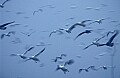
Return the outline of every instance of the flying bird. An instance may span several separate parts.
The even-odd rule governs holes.
[[[102,18],[100,19],[92,21],[94,22],[89,23],[89,25],[95,23],[102,24],[102,21],[110,18]]]
[[[62,58],[68,56],[65,54],[60,54],[62,55],[58,56],[54,59],[53,60],[52,58],[53,62],[57,62],[59,58],[60,59],[64,59]]]
[[[3,30],[7,29],[7,26],[10,24],[15,23],[15,21],[11,21],[13,22],[10,22],[0,25],[0,29]]]
[[[98,70],[94,67],[96,66],[91,65],[93,66],[89,66],[88,68],[83,68],[79,69],[79,73],[81,73],[84,69],[84,71],[89,72],[89,69],[97,71]]]
[[[33,15],[35,15],[35,13],[41,11],[39,12],[43,12],[43,8],[42,10],[41,8],[33,12]]]
[[[57,65],[56,71],[60,70],[61,69],[64,73],[65,75],[67,71],[68,73],[69,71],[66,67],[67,65],[71,65],[75,62],[73,61],[75,60],[71,59],[67,61],[62,65]]]
[[[64,33],[60,30],[62,29],[57,29],[59,30],[53,30],[49,35],[50,38],[53,33],[57,33],[58,31],[59,34],[63,34]]]
[[[14,35],[15,35],[15,31],[11,31],[7,33],[3,33],[1,36],[1,38],[2,40],[5,36],[10,37],[12,33]]]
[[[92,43],[98,47],[101,46],[106,46],[104,45],[111,47],[115,46],[114,45],[114,43],[112,43],[115,37],[119,34],[119,30],[115,30],[115,34],[105,43],[101,44],[99,43]]]
[[[56,71],[61,70],[64,72],[65,75],[67,71],[68,72],[70,71],[63,65],[57,65]]]
[[[0,7],[3,8],[4,8],[5,3],[11,0],[5,0],[1,5],[0,3]]]
[[[78,34],[74,40],[75,40],[80,36],[86,33],[87,34],[91,33],[93,30],[86,30]]]
[[[27,59],[27,55],[26,57],[25,54],[33,49],[35,47],[31,47],[22,54],[12,54],[9,56],[18,56],[23,59]]]
[[[40,62],[40,61],[37,57],[42,53],[44,52],[46,48],[42,49],[41,51],[34,55],[29,57],[25,60],[25,62],[29,60],[32,60],[36,62],[34,63]]]
[[[79,26],[86,27],[86,24],[85,23],[89,21],[93,21],[91,20],[85,20],[81,22],[78,22],[74,24],[67,29],[63,28],[60,28],[60,30],[64,30],[68,33],[72,33],[70,32],[75,28],[77,27],[75,26]]]

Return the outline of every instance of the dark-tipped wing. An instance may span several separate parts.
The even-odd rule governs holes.
[[[42,52],[45,52],[43,51],[47,48],[44,48],[44,49],[40,51],[40,52],[33,56],[35,56],[35,57],[39,56]]]
[[[13,22],[6,23],[2,25],[0,25],[0,27],[4,27],[15,22],[16,21],[11,21]]]
[[[87,46],[84,48],[82,49],[84,50],[88,48],[93,45],[94,45],[92,42],[91,44]]]
[[[111,37],[107,43],[108,45],[108,43],[112,43],[113,40],[119,33],[117,30],[116,33]]]
[[[3,6],[6,2],[10,1],[11,0],[7,0],[2,3]]]
[[[69,33],[70,32],[77,26],[77,23],[73,24],[70,28],[68,28]]]
[[[29,51],[35,48],[36,47],[31,47],[22,54],[24,55]]]
[[[78,34],[74,40],[75,40],[80,36],[85,33],[87,32],[82,32]]]

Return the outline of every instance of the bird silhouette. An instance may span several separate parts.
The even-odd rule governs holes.
[[[62,29],[57,29],[59,30],[53,30],[49,35],[50,38],[53,33],[57,33],[58,31],[59,34],[63,34],[64,33],[60,30]]]
[[[62,55],[58,56],[54,59],[53,60],[52,58],[53,62],[57,62],[59,58],[60,59],[64,59],[62,58],[68,56],[65,54],[60,54]]]

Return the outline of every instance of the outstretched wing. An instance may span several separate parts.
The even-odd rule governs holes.
[[[91,44],[87,46],[84,48],[82,49],[84,50],[88,48],[94,44],[92,42]]]
[[[39,56],[42,52],[45,52],[43,51],[47,48],[44,48],[44,49],[40,51],[40,52],[33,56],[35,56],[35,57]]]
[[[12,31],[8,32],[8,34],[12,34],[15,35],[15,31]]]
[[[85,20],[81,22],[83,24],[89,21],[93,21],[91,20]]]
[[[119,31],[115,31],[117,32],[111,37],[107,43],[108,45],[108,43],[112,43],[113,39],[119,34]]]
[[[15,22],[16,21],[11,21],[13,22],[6,23],[2,25],[0,25],[0,27],[4,27]]]
[[[29,51],[35,48],[36,47],[31,47],[22,54],[24,55]]]
[[[10,1],[11,0],[7,0],[2,3],[3,6],[6,2]]]
[[[75,40],[80,36],[85,33],[87,32],[82,32],[78,34],[74,40]]]

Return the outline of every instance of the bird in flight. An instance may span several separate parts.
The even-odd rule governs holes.
[[[44,52],[46,48],[42,49],[41,51],[34,55],[29,57],[25,60],[25,62],[29,60],[32,60],[36,62],[34,63],[40,62],[40,61],[37,57],[42,53]]]
[[[23,59],[27,59],[27,56],[24,55],[28,53],[27,52],[31,51],[31,50],[35,48],[33,47],[31,47],[22,54],[12,54],[9,56],[18,56]]]
[[[5,3],[11,0],[5,0],[1,5],[0,3],[0,7],[3,8],[4,8]]]
[[[102,21],[110,18],[102,18],[100,19],[92,21],[94,22],[89,23],[89,25],[95,23],[102,24]]]
[[[93,21],[91,20],[85,20],[81,22],[78,22],[74,24],[67,29],[63,28],[60,28],[60,30],[63,30],[67,32],[67,33],[71,33],[72,30],[78,26],[86,27],[86,24],[85,23],[89,21]]]
[[[56,71],[61,70],[64,72],[65,75],[67,71],[68,73],[69,71],[66,67],[67,65],[71,65],[75,62],[73,61],[75,60],[71,59],[67,61],[63,64],[65,65],[57,65]]]
[[[90,69],[97,71],[98,70],[94,67],[96,66],[91,65],[93,66],[89,66],[88,68],[83,68],[79,69],[79,73],[81,73],[84,69],[84,71],[89,72],[89,68]]]
[[[115,46],[114,45],[114,43],[112,43],[112,42],[117,35],[119,34],[119,30],[114,30],[115,34],[105,43],[102,44],[97,42],[108,35],[108,33],[111,33],[109,32],[108,31],[107,35],[105,35],[93,42],[91,44],[84,48],[84,50],[93,45],[96,45],[97,47],[102,46],[106,46],[104,45],[111,47]]]
[[[30,36],[34,33],[36,32],[34,31],[30,33],[28,31],[27,33],[21,32],[21,33],[29,37]]]
[[[33,14],[34,15],[36,14],[34,13],[41,11],[39,12],[43,12],[43,9],[40,8],[40,9],[34,11]]]
[[[82,32],[77,35],[74,40],[75,40],[80,36],[86,33],[87,34],[92,33],[93,30],[86,30]]]
[[[53,33],[57,33],[58,31],[59,34],[63,34],[64,33],[60,30],[62,29],[57,29],[59,30],[53,30],[49,35],[50,38]]]
[[[58,56],[54,59],[53,60],[52,58],[53,62],[57,62],[59,58],[60,59],[64,59],[62,58],[68,56],[65,54],[60,54],[62,55]]]
[[[15,23],[15,21],[11,21],[13,22],[10,22],[0,25],[0,29],[3,30],[7,29],[6,25],[7,26],[10,24]]]
[[[15,31],[11,31],[7,33],[3,33],[1,36],[1,38],[2,40],[5,36],[10,37],[12,33],[14,35],[15,35]]]

